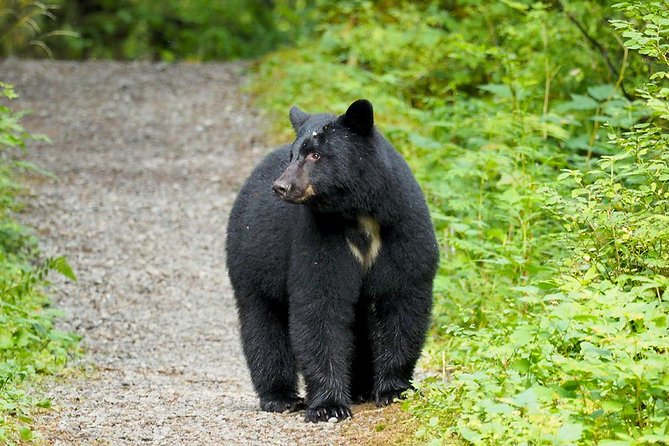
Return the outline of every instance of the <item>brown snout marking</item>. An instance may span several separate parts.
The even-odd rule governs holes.
[[[313,185],[309,183],[305,190],[303,195],[297,200],[300,202],[306,201],[308,199],[316,195],[316,191]]]
[[[317,194],[315,188],[310,182],[308,172],[303,163],[295,162],[290,164],[279,178],[274,182],[273,187],[274,191],[283,199],[289,202],[296,203],[301,203]]]

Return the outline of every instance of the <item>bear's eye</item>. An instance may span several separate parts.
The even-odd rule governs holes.
[[[321,157],[321,155],[317,152],[311,152],[305,157],[310,161],[318,161]]]

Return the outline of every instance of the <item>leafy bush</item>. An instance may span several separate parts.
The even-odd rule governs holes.
[[[27,392],[24,384],[35,380],[39,375],[56,373],[62,367],[75,351],[77,340],[73,335],[54,330],[53,321],[58,314],[42,291],[47,282],[46,276],[49,271],[55,270],[74,280],[74,274],[63,257],[48,259],[37,264],[37,241],[28,230],[16,223],[11,214],[20,207],[16,198],[21,189],[16,180],[17,173],[31,166],[16,159],[17,151],[25,150],[26,141],[33,137],[26,133],[20,124],[21,113],[15,113],[7,106],[0,104],[0,444],[12,444],[17,441],[29,441],[33,435],[29,427],[29,412],[32,406],[48,406],[49,402]],[[12,87],[0,81],[0,96],[7,99],[16,97]]]
[[[485,328],[467,328],[451,323],[445,328],[456,340],[450,342],[449,359],[454,368],[448,381],[434,380],[413,397],[411,411],[428,422],[420,433],[426,438],[441,438],[446,433],[474,444],[566,444],[631,445],[669,442],[668,367],[669,334],[667,330],[669,270],[669,192],[669,137],[663,124],[662,87],[654,81],[639,90],[647,109],[658,117],[618,134],[610,127],[609,142],[611,155],[604,155],[586,169],[568,169],[556,179],[562,183],[537,190],[545,196],[540,203],[562,223],[562,231],[553,235],[565,249],[558,258],[552,278],[532,275],[509,301],[511,308],[523,303],[523,313],[507,312],[507,319]],[[621,3],[631,20],[615,20],[614,27],[624,30],[625,46],[666,61],[666,36],[669,29],[669,12],[659,3]],[[653,73],[652,80],[665,79],[664,72]]]
[[[435,283],[434,327],[427,348],[426,366],[442,369],[442,377],[425,380],[404,406],[423,423],[417,438],[436,444],[599,444],[603,446],[668,442],[667,435],[667,250],[667,132],[666,43],[668,22],[666,3],[631,1],[615,6],[603,1],[538,2],[522,1],[394,2],[362,1],[316,2],[314,32],[298,42],[298,46],[273,53],[259,62],[254,89],[263,105],[277,112],[282,131],[290,132],[284,112],[295,103],[307,110],[343,110],[353,97],[369,97],[376,106],[380,126],[409,161],[427,193],[442,246],[442,265]]]

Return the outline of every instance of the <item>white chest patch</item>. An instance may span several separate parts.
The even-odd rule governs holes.
[[[367,216],[359,216],[357,219],[358,224],[357,228],[350,228],[346,233],[346,240],[350,250],[354,256],[362,266],[364,270],[368,270],[374,263],[379,254],[382,243],[380,233],[380,227],[378,223],[374,218]]]

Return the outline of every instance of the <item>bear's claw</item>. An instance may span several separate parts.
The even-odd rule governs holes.
[[[396,389],[380,392],[376,392],[375,398],[375,402],[377,407],[382,407],[387,406],[393,403],[395,399],[403,399],[402,393],[409,389],[407,388],[403,388],[401,389]]]
[[[360,404],[368,402],[372,400],[373,399],[373,395],[371,391],[366,391],[364,392],[354,393],[352,399],[355,405],[356,404]]]
[[[333,418],[336,418],[338,422],[347,418],[352,418],[352,414],[351,410],[348,406],[336,405],[330,406],[319,406],[312,408],[307,408],[305,415],[305,421],[310,422],[326,422]]]
[[[287,399],[281,399],[261,400],[260,406],[263,411],[272,412],[277,412],[281,413],[286,412],[295,412],[304,409],[305,406],[303,398],[289,398]]]

